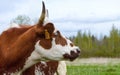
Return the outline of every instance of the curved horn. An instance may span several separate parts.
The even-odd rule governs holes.
[[[49,14],[48,9],[46,9],[47,13],[46,11],[46,15],[49,19]]]
[[[45,9],[45,5],[43,1],[42,2],[42,8],[43,6],[42,11],[38,24],[41,25],[43,24],[45,17],[45,12],[46,14]]]

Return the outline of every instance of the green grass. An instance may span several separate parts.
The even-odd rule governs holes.
[[[120,75],[120,64],[116,64],[112,65],[114,64],[102,65],[92,65],[94,64],[90,65],[86,64],[88,65],[71,66],[72,65],[67,66],[67,75]]]

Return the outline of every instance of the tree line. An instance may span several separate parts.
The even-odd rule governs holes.
[[[80,57],[120,57],[120,30],[118,30],[114,25],[109,33],[109,36],[104,36],[99,38],[99,39],[93,35],[91,35],[90,31],[89,33],[83,32],[85,33],[81,33],[81,31],[78,31],[77,36],[73,37],[71,37],[74,43],[79,46],[81,50],[81,54]]]

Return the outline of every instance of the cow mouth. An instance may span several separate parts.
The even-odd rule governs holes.
[[[63,55],[64,59],[69,59],[71,61],[75,60],[78,56],[79,58],[80,52],[78,49],[77,52],[73,51],[70,52],[70,54],[66,53]]]

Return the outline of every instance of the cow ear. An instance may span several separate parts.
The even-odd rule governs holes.
[[[47,23],[44,27],[45,30],[46,28],[50,35],[51,35],[54,31],[55,30],[54,25],[53,23]]]
[[[46,12],[46,10],[44,2],[42,2],[42,12],[40,18],[38,22],[37,27],[39,27],[43,26],[44,21]]]

